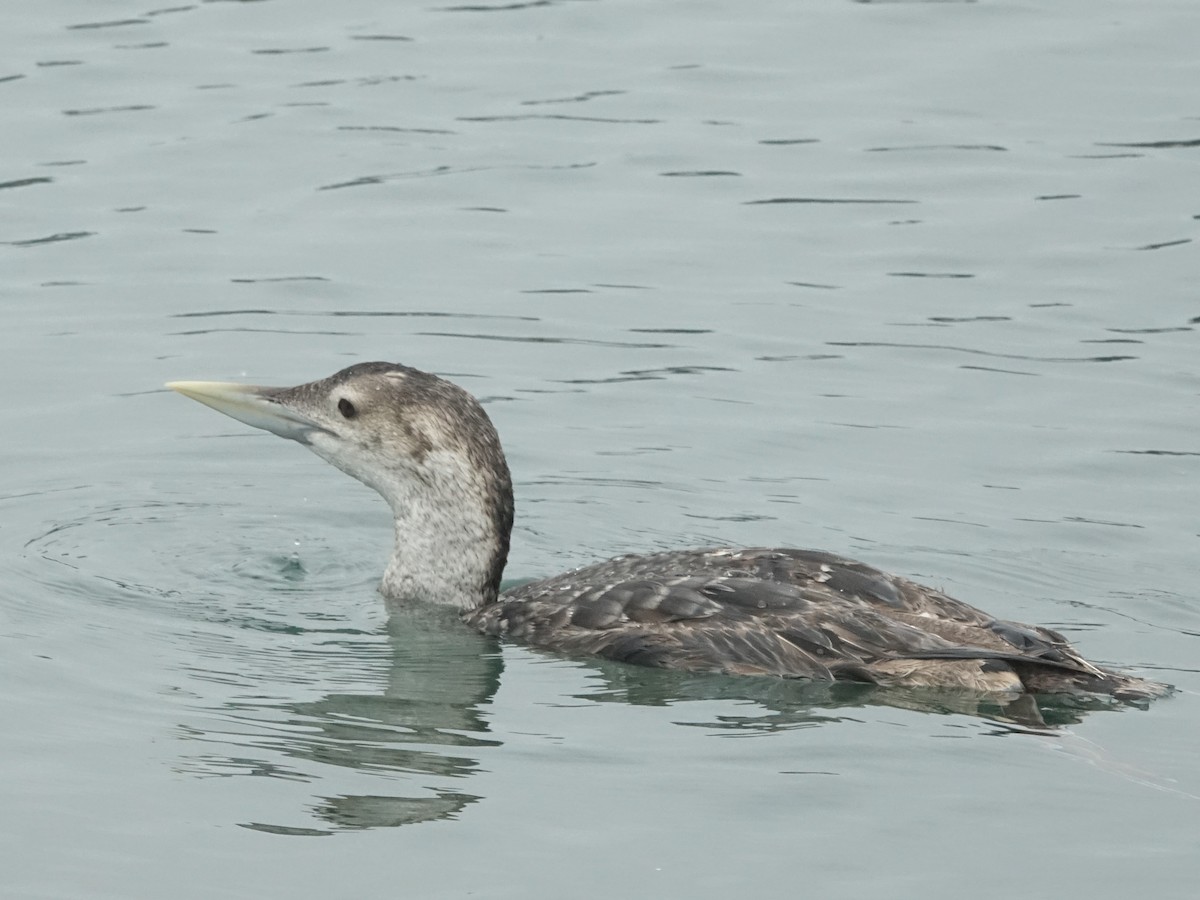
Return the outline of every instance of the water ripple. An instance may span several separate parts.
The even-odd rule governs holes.
[[[477,4],[437,7],[440,11],[453,12],[499,12],[519,10],[550,6],[555,4],[556,0],[525,0],[525,2],[504,3],[491,5]]]
[[[416,332],[422,336],[459,338],[488,341],[526,343],[571,344],[610,347],[620,347],[638,349],[663,349],[673,347],[673,344],[620,341],[610,341],[595,339],[565,337],[519,336],[473,333],[429,332]]]
[[[6,182],[0,182],[0,190],[23,187],[38,184],[50,183],[54,180],[51,177],[32,177],[14,180]]]
[[[215,525],[229,513],[228,504],[141,499],[88,505],[89,488],[68,489],[68,493],[80,495],[71,509],[22,544],[28,578],[62,596],[199,622],[233,624],[253,630],[296,633],[341,631],[328,620],[330,596],[372,595],[379,562],[374,554],[359,555],[329,548],[322,537],[300,541],[298,529],[260,511],[247,511],[232,529]]]
[[[63,114],[69,116],[87,116],[105,114],[115,112],[127,112],[152,110],[158,108],[154,105],[146,104],[129,104],[125,105],[118,105],[106,107],[83,108],[75,109],[64,109]]]
[[[79,231],[77,232],[63,232],[37,238],[25,239],[6,242],[12,246],[27,247],[76,240],[96,235],[96,232],[90,231]]]
[[[910,199],[862,198],[794,197],[776,197],[764,199],[744,201],[744,205],[827,204],[833,205],[840,204],[886,205],[907,204],[915,204],[920,201]]]
[[[131,19],[115,20],[85,23],[66,26],[67,30],[82,30],[99,29],[115,27],[123,27],[133,25],[149,24],[149,19],[139,18],[133,18]]]
[[[621,371],[617,376],[594,378],[559,379],[556,383],[571,384],[608,384],[635,381],[661,380],[674,375],[689,375],[702,374],[710,372],[734,372],[739,370],[730,367],[694,365],[690,366],[680,365],[652,369],[632,370]]]
[[[503,114],[501,115],[475,116],[463,116],[457,117],[457,121],[473,122],[496,122],[538,120],[547,120],[570,121],[607,124],[661,124],[663,120],[652,118],[627,118],[571,115],[565,114]]]
[[[868,341],[862,342],[828,341],[827,346],[864,347],[884,347],[904,349],[937,350],[1006,359],[1015,359],[1040,362],[1065,363],[1097,362],[1102,363],[1135,360],[1139,357],[1125,355],[1082,357],[1058,357],[1003,353],[972,348],[944,345],[914,344],[898,342],[880,342]]]
[[[521,101],[521,105],[536,105],[586,102],[599,97],[623,95],[628,92],[623,90],[595,90],[585,92],[577,95],[566,97],[537,100],[531,100]]]
[[[1146,251],[1162,249],[1184,245],[1192,242],[1191,238],[1178,239],[1148,244],[1136,247],[1131,249],[1139,251]]]
[[[865,152],[898,152],[951,150],[958,151],[982,151],[1007,152],[1008,148],[999,145],[981,144],[950,144],[942,145],[933,144],[929,145],[889,146],[866,148]]]

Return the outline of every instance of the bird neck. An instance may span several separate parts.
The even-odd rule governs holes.
[[[506,468],[499,481],[479,477],[479,472],[431,459],[421,490],[388,491],[385,495],[394,514],[395,539],[393,551],[380,590],[390,603],[404,604],[414,601],[434,602],[466,610],[496,599],[507,556],[512,519],[512,491]]]

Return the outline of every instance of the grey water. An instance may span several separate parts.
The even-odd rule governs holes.
[[[1193,897],[1200,847],[1199,333],[1200,7],[1191,0],[1014,2],[504,0],[184,2],[53,0],[0,6],[0,370],[0,893],[7,898],[724,896]],[[417,610],[388,620],[375,587],[390,546],[388,511],[370,491],[300,450],[163,391],[172,378],[296,384],[372,358],[403,362],[450,377],[483,398],[506,444],[519,503],[508,578],[531,578],[624,552],[713,544],[818,546],[930,583],[998,615],[1060,628],[1090,657],[1177,685],[1178,693],[1145,709],[1074,710],[1051,728],[1027,728],[919,698],[893,704],[804,684],[671,674],[558,657],[474,636],[450,616]]]

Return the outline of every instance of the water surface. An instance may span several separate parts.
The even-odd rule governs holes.
[[[1197,607],[1198,356],[1195,49],[1200,13],[1191,2],[1131,3],[588,2],[389,4],[369,0],[133,5],[60,0],[1,11],[0,358],[7,394],[1,503],[0,881],[6,897],[187,898],[396,894],[426,897],[697,896],[1031,895],[1191,897],[1196,873]],[[310,455],[161,390],[171,378],[294,384],[370,358],[400,361],[449,376],[484,399],[507,445],[519,501],[509,578],[531,578],[621,552],[720,543],[819,546],[931,583],[998,614],[1063,629],[1087,655],[1178,685],[1179,694],[1146,710],[1078,712],[1050,735],[924,701],[895,705],[808,685],[690,677],[559,658],[484,639],[427,610],[388,621],[374,588],[391,540],[383,502]]]

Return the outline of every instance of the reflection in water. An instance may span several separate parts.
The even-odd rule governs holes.
[[[867,707],[889,707],[927,713],[967,715],[1041,733],[1078,723],[1091,711],[1128,708],[1106,696],[1024,695],[1014,699],[996,695],[957,690],[890,687],[848,682],[818,682],[801,679],[694,674],[670,670],[648,669],[604,661],[588,660],[601,676],[601,685],[581,696],[597,702],[614,702],[654,706],[671,706],[686,702],[724,700],[748,704],[748,709],[736,715],[721,714],[716,720],[677,722],[712,730],[766,733],[852,720],[851,709]]]
[[[313,812],[337,829],[393,826],[453,817],[480,797],[458,790],[453,781],[473,775],[479,768],[477,749],[498,746],[479,708],[497,691],[502,663],[495,641],[462,627],[452,610],[422,608],[398,612],[390,618],[388,633],[387,683],[383,692],[329,693],[315,700],[264,703],[260,700],[226,703],[221,711],[237,724],[226,733],[216,734],[185,728],[184,737],[203,741],[240,742],[239,755],[193,757],[188,768],[208,774],[245,774],[316,782],[323,766],[399,779],[407,787],[396,793],[346,794],[322,797]],[[245,827],[285,834],[321,834],[321,830],[255,822]],[[287,758],[287,765],[250,756],[245,747]],[[431,775],[443,784],[429,788]]]
[[[338,830],[396,826],[454,818],[482,797],[461,787],[482,770],[480,756],[501,744],[483,711],[499,687],[502,663],[497,643],[464,627],[452,610],[420,608],[393,612],[387,628],[385,689],[345,691],[307,700],[266,701],[260,696],[227,702],[221,707],[223,726],[219,729],[182,728],[184,739],[238,746],[235,754],[191,756],[184,769],[207,775],[247,775],[303,782],[340,783],[339,773],[367,780],[369,791],[318,795],[311,810],[326,825],[320,828],[259,821],[243,822],[244,827],[279,834],[313,836]],[[1088,711],[1114,706],[1100,698],[1021,698],[1010,700],[964,692],[885,689],[874,685],[696,674],[589,659],[580,663],[592,675],[593,687],[576,697],[589,702],[669,707],[680,714],[674,723],[722,734],[758,735],[856,720],[852,711],[870,706],[887,706],[921,712],[968,715],[988,720],[996,733],[1034,732],[1045,735],[1080,721]],[[374,656],[360,643],[343,643],[344,655],[329,657],[326,643],[322,663],[336,680],[340,663],[353,671]],[[696,704],[729,701],[717,716],[697,717]]]

